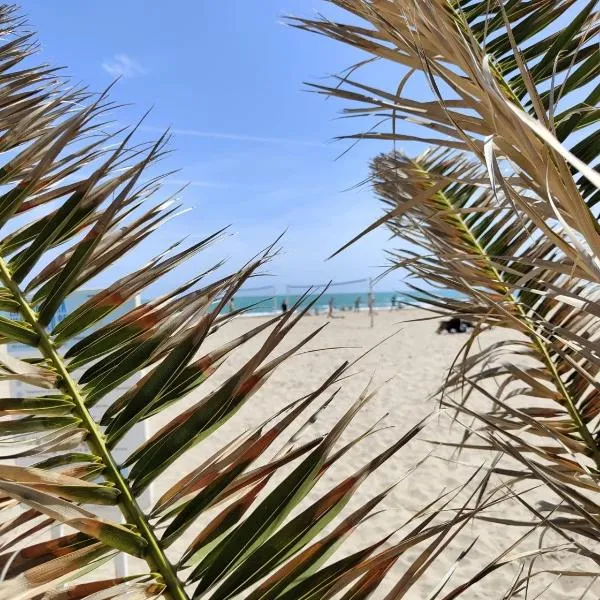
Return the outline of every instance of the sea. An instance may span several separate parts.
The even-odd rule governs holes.
[[[234,297],[233,304],[234,309],[248,308],[245,314],[252,316],[269,315],[277,312],[281,312],[284,302],[291,308],[299,299],[300,294],[281,294],[268,296],[252,295],[243,295],[243,289],[240,295]],[[346,292],[342,293],[336,292],[330,293],[326,292],[319,297],[311,311],[319,313],[328,312],[329,300],[333,299],[334,311],[354,311],[358,299],[359,310],[368,310],[368,292]],[[405,293],[390,291],[375,291],[373,295],[375,309],[388,309],[392,307],[392,303],[399,307],[408,304],[414,305],[419,302]],[[303,307],[317,298],[318,294],[311,294],[305,297],[299,306]],[[450,291],[442,292],[436,289],[436,293],[448,297],[458,297]],[[228,307],[224,312],[230,311],[232,307]]]

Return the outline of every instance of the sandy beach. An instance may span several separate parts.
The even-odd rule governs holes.
[[[309,495],[309,501],[316,499],[391,445],[420,420],[432,415],[425,430],[402,449],[364,483],[345,509],[345,516],[374,496],[399,482],[380,506],[382,511],[356,530],[338,551],[336,559],[378,541],[395,530],[401,530],[385,544],[390,546],[415,525],[404,526],[409,519],[444,492],[457,489],[481,465],[492,460],[489,454],[471,451],[453,457],[452,449],[434,443],[459,439],[461,428],[440,412],[433,396],[457,353],[468,339],[466,335],[436,335],[438,320],[424,311],[404,309],[378,311],[371,329],[368,312],[341,312],[328,321],[325,315],[303,317],[274,354],[278,355],[321,326],[327,325],[302,351],[282,364],[268,381],[225,426],[177,460],[150,490],[154,501],[168,488],[236,436],[257,426],[291,402],[318,388],[343,361],[353,361],[371,349],[352,369],[352,376],[342,381],[340,393],[304,435],[303,442],[330,430],[369,383],[378,392],[345,431],[336,447],[340,447],[364,432],[381,419],[380,431],[358,444],[322,478]],[[509,529],[484,521],[470,521],[404,598],[411,600],[427,598],[441,580],[455,567],[454,560],[477,538],[476,545],[460,563],[444,592],[448,592],[494,559],[526,530]],[[151,435],[183,410],[198,402],[227,379],[256,351],[267,335],[267,330],[233,352],[213,376],[194,392],[148,422],[148,430]],[[509,588],[517,572],[517,565],[509,565],[493,573],[463,597],[476,599],[499,597]],[[202,348],[202,353],[217,348],[264,322],[267,317],[235,318],[210,336]],[[421,545],[401,557],[374,598],[382,600],[425,546]],[[574,577],[561,579],[540,597],[555,600],[566,597],[579,597],[585,583]],[[214,510],[181,537],[169,551],[173,561],[189,545],[203,525],[215,515]],[[496,515],[530,520],[528,513],[514,501],[508,500],[496,509]],[[482,333],[479,344],[490,344],[506,338],[508,334],[500,328]],[[109,562],[87,577],[92,579],[113,577],[115,566]],[[129,558],[129,574],[145,571],[145,565]],[[281,438],[283,443],[313,411],[313,407]],[[519,550],[535,548],[539,536],[536,531]],[[545,568],[559,567],[561,558],[557,555],[546,559]],[[552,576],[544,574],[535,580],[541,585],[552,581]],[[467,500],[467,492],[458,496],[453,506]],[[116,518],[111,507],[108,513],[100,511],[105,517]],[[330,531],[340,520],[339,516],[325,531]],[[264,494],[278,482],[274,477]],[[268,456],[272,456],[281,446],[275,445]]]
[[[299,354],[278,368],[270,380],[223,429],[175,462],[154,492],[155,497],[218,447],[242,431],[256,426],[286,404],[315,389],[344,360],[352,361],[390,335],[395,334],[364,357],[353,370],[354,376],[344,381],[340,394],[314,425],[313,432],[327,432],[372,379],[372,387],[381,386],[376,396],[347,429],[340,444],[366,430],[382,417],[387,428],[360,444],[319,482],[310,497],[315,498],[388,447],[413,425],[438,409],[431,396],[439,387],[444,373],[467,338],[463,335],[436,335],[437,320],[421,310],[388,311],[378,312],[372,329],[367,313],[339,313],[306,348],[324,350]],[[490,456],[465,452],[456,460],[451,460],[451,450],[427,442],[455,439],[460,432],[457,428],[451,431],[448,417],[436,414],[420,437],[411,442],[365,483],[346,510],[356,508],[377,493],[402,480],[382,504],[384,511],[356,531],[343,546],[338,556],[366,546],[398,528],[441,493],[456,488]],[[463,581],[509,546],[518,530],[512,529],[508,537],[503,527],[482,522],[471,522],[462,531],[420,582],[412,588],[406,598],[425,598],[453,565],[453,561],[479,535],[475,548],[463,559],[446,592]],[[174,411],[189,406],[225,380],[256,348],[266,335],[262,334],[236,352],[200,390],[150,422],[150,430],[154,431],[172,417]],[[468,594],[467,598],[489,598],[489,589],[504,591],[510,587],[517,568],[509,566],[494,573]],[[262,322],[259,318],[238,318],[213,335],[207,347],[216,347]],[[326,322],[325,316],[310,316],[302,319],[281,349],[287,348]],[[417,553],[410,550],[394,568],[376,597],[382,599]],[[583,590],[583,585],[574,578],[560,580],[545,593],[544,598],[563,598],[565,590]],[[499,328],[482,334],[481,341],[485,344],[501,340],[507,334]],[[515,502],[506,501],[501,508],[506,514],[528,516]],[[188,532],[173,548],[175,554],[193,539],[198,529]],[[534,548],[536,533],[525,547]],[[411,468],[428,456],[427,460],[411,473]]]

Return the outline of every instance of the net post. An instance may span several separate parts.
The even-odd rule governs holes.
[[[370,321],[370,327],[373,328],[374,326],[374,313],[373,306],[374,302],[373,291],[373,282],[371,277],[369,277],[369,287],[368,302]]]

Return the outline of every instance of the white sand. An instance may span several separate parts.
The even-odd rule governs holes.
[[[306,349],[335,348],[297,355],[279,367],[268,383],[220,430],[174,463],[153,488],[155,498],[236,435],[259,424],[288,403],[317,388],[343,361],[352,360],[391,334],[397,333],[363,358],[353,370],[355,375],[344,382],[340,393],[304,438],[328,431],[363,390],[371,377],[373,388],[383,384],[376,396],[347,429],[338,446],[356,437],[385,415],[388,428],[362,442],[327,473],[311,493],[308,500],[315,500],[333,485],[357,470],[371,458],[387,448],[412,426],[438,408],[431,396],[438,388],[445,372],[467,339],[465,335],[436,335],[437,320],[424,320],[428,315],[421,311],[380,311],[371,330],[367,313],[340,313]],[[424,439],[443,441],[457,438],[461,432],[457,427],[450,431],[448,418],[436,415],[420,438],[411,442],[366,481],[346,509],[347,514],[375,495],[403,479],[382,504],[384,511],[357,530],[338,552],[337,557],[358,550],[399,528],[413,515],[445,490],[454,489],[466,480],[489,456],[472,452],[463,453],[457,461],[441,460],[451,456],[451,449],[433,446]],[[425,599],[447,573],[460,553],[478,536],[477,544],[460,564],[441,597],[472,575],[506,548],[525,530],[502,527],[480,521],[466,526],[405,597],[410,600]],[[194,393],[150,421],[150,432],[155,431],[184,409],[200,400],[229,376],[252,355],[266,336],[264,332],[237,350],[213,376]],[[515,565],[495,572],[461,598],[502,598],[517,572]],[[211,336],[202,351],[215,348],[263,322],[260,318],[238,318]],[[551,599],[579,598],[588,580],[564,577],[539,597]],[[275,353],[277,355],[326,322],[325,316],[303,318]],[[425,546],[421,545],[418,550],[409,551],[396,564],[375,598],[383,598]],[[531,517],[513,502],[506,502],[495,512],[511,517]],[[186,533],[172,549],[173,559],[189,544],[200,528],[196,527]],[[481,335],[481,343],[489,344],[507,337],[507,332],[495,328]],[[107,565],[89,576],[94,579],[112,576],[112,566]],[[558,558],[551,558],[544,565],[550,569],[564,566]],[[407,478],[403,477],[433,450],[433,454]],[[524,547],[534,548],[538,538],[537,531]],[[392,545],[413,523],[393,537],[386,545]],[[540,584],[553,580],[545,575],[535,580]],[[129,572],[139,572],[132,560]],[[593,569],[593,565],[581,563],[582,567]],[[467,500],[463,493],[457,500]],[[570,565],[574,555],[567,555]]]
[[[467,339],[465,335],[436,335],[437,320],[422,320],[431,316],[421,311],[408,310],[391,312],[387,310],[376,315],[374,328],[370,329],[368,314],[340,313],[308,347],[312,349],[344,346],[348,348],[306,353],[292,358],[279,367],[271,379],[224,428],[175,463],[162,480],[158,493],[190,470],[212,451],[241,431],[257,425],[281,407],[316,388],[343,361],[352,360],[394,332],[398,333],[364,357],[353,370],[357,374],[344,382],[340,394],[314,427],[313,432],[328,431],[361,392],[372,376],[374,386],[387,382],[347,430],[340,443],[347,441],[364,431],[387,413],[386,424],[392,426],[363,442],[326,475],[309,497],[314,499],[388,447],[413,425],[437,408],[430,396],[438,389],[444,374]],[[353,534],[339,552],[338,556],[363,547],[399,527],[417,511],[433,500],[444,490],[456,489],[488,456],[471,452],[461,455],[459,465],[432,456],[393,491],[381,506],[386,510]],[[480,522],[468,524],[422,579],[405,597],[411,599],[424,598],[445,574],[459,554],[479,535],[477,545],[461,563],[445,594],[495,557],[525,530],[508,529]],[[450,430],[448,418],[436,416],[418,440],[413,440],[366,482],[346,509],[346,513],[396,482],[434,448],[422,438],[437,440],[456,439],[459,429]],[[177,405],[178,409],[196,402],[228,376],[253,353],[265,336],[261,334],[258,339],[246,344],[196,393]],[[467,594],[467,598],[501,598],[511,583],[517,568],[507,567],[493,574]],[[236,319],[211,337],[209,347],[216,347],[259,323],[259,318]],[[572,578],[559,580],[542,598],[578,598],[587,582]],[[323,315],[303,318],[281,348],[287,348],[327,320]],[[382,598],[418,554],[412,550],[396,564],[376,598]],[[482,334],[482,344],[492,343],[507,336],[506,332],[496,329]],[[509,501],[499,509],[508,516],[529,516]],[[153,420],[151,430],[163,424],[175,413],[173,409]],[[195,532],[190,531],[174,549],[178,550],[192,539]],[[438,448],[434,455],[450,457],[450,449]],[[556,568],[561,562],[551,558],[547,564]],[[538,542],[536,532],[527,548]],[[398,539],[398,534],[387,545]]]

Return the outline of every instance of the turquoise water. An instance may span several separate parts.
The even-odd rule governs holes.
[[[245,308],[257,303],[259,303],[247,312],[253,314],[263,314],[281,311],[282,305],[285,299],[289,308],[299,299],[300,295],[277,295],[273,297],[269,296],[243,295],[243,292],[234,298],[234,309]],[[334,292],[322,294],[315,306],[319,312],[327,312],[329,300],[333,297],[334,310],[338,311],[345,310],[354,310],[356,298],[360,298],[360,309],[367,309],[367,302],[368,296],[367,292],[338,293]],[[375,308],[390,308],[394,295],[397,303],[408,302],[415,303],[408,296],[399,292],[388,291],[386,292],[374,292],[374,302]],[[318,294],[311,294],[302,302],[302,306],[315,299]]]

